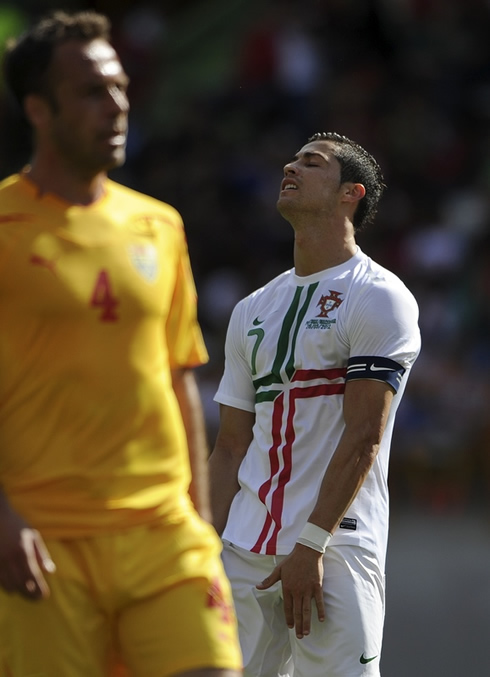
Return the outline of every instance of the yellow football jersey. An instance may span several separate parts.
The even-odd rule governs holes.
[[[37,187],[24,175],[14,175],[0,184],[0,483],[13,507],[48,538],[83,536],[150,521],[174,521],[191,508],[187,492],[190,475],[185,432],[171,382],[171,367],[201,365],[208,358],[197,319],[196,294],[181,217],[172,207],[107,180],[105,196],[89,207],[69,204],[50,194],[39,195]]]

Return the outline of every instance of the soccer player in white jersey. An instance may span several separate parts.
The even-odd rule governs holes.
[[[223,560],[232,584],[247,677],[378,677],[384,617],[384,573],[388,526],[388,462],[395,415],[412,366],[420,350],[417,301],[399,278],[370,259],[356,244],[356,231],[373,220],[384,188],[382,173],[373,157],[349,138],[331,132],[314,134],[285,167],[277,205],[280,213],[294,227],[294,266],[237,304],[232,314],[226,340],[224,373],[215,399],[220,403],[221,425],[210,461],[214,523],[224,542]]]

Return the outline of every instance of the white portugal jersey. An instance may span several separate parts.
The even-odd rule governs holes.
[[[315,504],[324,473],[341,437],[344,427],[342,408],[346,380],[369,378],[388,382],[396,392],[379,453],[361,489],[331,541],[332,545],[357,544],[373,552],[384,562],[388,528],[388,499],[387,478],[390,445],[395,415],[410,369],[420,350],[417,303],[411,293],[395,275],[374,262],[359,250],[345,263],[306,277],[298,277],[293,270],[285,272],[237,304],[230,321],[225,348],[225,369],[215,400],[221,404],[256,413],[253,439],[239,470],[240,489],[233,501],[223,538],[252,552],[282,555],[291,551]]]

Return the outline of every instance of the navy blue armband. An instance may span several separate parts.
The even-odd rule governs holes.
[[[349,358],[347,368],[346,381],[362,379],[369,379],[383,381],[387,383],[394,388],[395,392],[397,392],[406,369],[395,361],[388,358],[373,356],[361,356]]]

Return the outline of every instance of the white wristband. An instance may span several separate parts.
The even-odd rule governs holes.
[[[326,530],[314,524],[307,522],[303,528],[296,542],[306,546],[324,554],[327,546],[332,536],[332,534]]]

